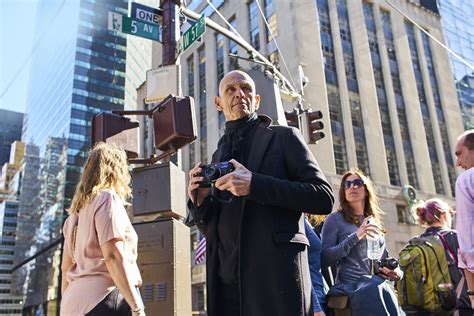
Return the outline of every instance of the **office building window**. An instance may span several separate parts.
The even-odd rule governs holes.
[[[328,101],[330,113],[333,143],[333,147],[335,158],[336,173],[340,174],[344,174],[348,169],[348,162],[345,138],[344,133],[344,124],[342,118],[342,112],[341,108],[339,91],[337,87],[331,85],[327,85]]]
[[[397,204],[396,207],[397,211],[398,223],[408,223],[407,216],[408,215],[407,208],[406,206]]]
[[[429,111],[424,88],[424,81],[421,73],[421,69],[419,61],[418,50],[415,38],[413,25],[409,21],[405,21],[405,29],[407,34],[411,55],[413,70],[415,75],[418,97],[420,103],[420,107],[423,119],[423,125],[425,130],[426,140],[428,146],[430,161],[436,193],[441,194],[445,194],[442,180],[438,157],[436,150],[433,129],[431,122],[430,112]]]
[[[188,95],[194,97],[195,93],[194,78],[194,55],[191,55],[187,60],[187,64],[188,86]],[[196,162],[195,143],[196,142],[194,142],[189,145],[189,169],[193,168]]]
[[[346,0],[336,0],[337,6],[338,19],[340,31],[340,35],[342,46],[344,59],[345,69],[347,84],[349,91],[358,93],[358,88],[357,77],[354,59],[353,53],[353,49],[351,39],[351,34],[350,30],[349,23]]]
[[[335,161],[336,171],[339,175],[345,173],[348,169],[348,161],[347,154],[344,131],[344,125],[342,115],[342,106],[340,100],[336,67],[331,29],[331,25],[329,17],[329,13],[328,0],[316,0],[318,15],[323,56],[325,75],[327,86],[328,101],[331,123],[333,146]]]
[[[207,163],[207,126],[206,93],[206,73],[205,66],[206,62],[205,49],[204,45],[198,49],[199,73],[199,97],[200,119],[200,138],[201,160],[203,163]]]
[[[430,79],[433,97],[435,105],[437,118],[438,120],[441,137],[444,153],[445,158],[448,170],[448,174],[451,188],[451,190],[454,194],[455,191],[456,173],[451,153],[450,145],[449,141],[444,113],[439,93],[439,91],[432,54],[428,36],[424,33],[422,33],[422,38],[424,49],[426,62]]]
[[[276,38],[278,34],[277,23],[277,19],[275,11],[275,1],[273,0],[264,0],[264,14],[270,29],[266,28],[266,39],[267,43],[271,43],[273,39],[272,38],[271,33]],[[272,50],[267,51],[270,53],[271,51]]]
[[[234,55],[238,55],[238,46],[236,42],[231,40],[229,40],[229,53]],[[229,56],[229,71],[238,69],[239,68],[238,63],[238,59]],[[237,24],[234,16],[233,18],[229,19],[229,22],[232,27],[236,30],[237,28]]]
[[[406,160],[406,167],[409,180],[411,185],[418,189],[418,180],[416,175],[414,162],[413,153],[406,114],[405,104],[402,92],[399,70],[397,57],[394,44],[392,28],[389,12],[381,10],[381,14],[386,46],[388,57],[389,55],[390,70],[397,111],[397,116],[401,132],[401,136],[403,144],[404,153]]]
[[[220,34],[216,34],[216,68],[217,74],[216,72],[217,78],[217,87],[218,87],[221,80],[224,76],[224,35]]]
[[[219,89],[219,84],[221,80],[224,76],[224,36],[221,34],[216,34],[216,55],[217,87],[218,91]],[[224,134],[225,126],[225,118],[222,111],[218,111],[218,118],[219,136],[222,136]],[[220,93],[220,91],[217,92]]]
[[[368,177],[370,174],[369,162],[368,158],[363,118],[361,108],[359,95],[350,91],[349,95],[349,99],[351,111],[353,130],[355,139],[356,153],[357,164],[358,168],[364,172]]]
[[[386,84],[383,74],[383,69],[380,60],[380,51],[377,40],[375,18],[373,10],[373,4],[365,1],[363,4],[364,17],[368,38],[369,45],[371,52],[371,57],[377,96],[379,112],[384,140],[390,184],[395,185],[400,185],[397,162],[395,151],[393,143],[393,131],[391,123],[391,119],[387,101]]]
[[[258,52],[260,49],[260,45],[259,24],[259,11],[256,2],[256,0],[252,0],[249,4],[249,12],[250,34],[250,43]]]

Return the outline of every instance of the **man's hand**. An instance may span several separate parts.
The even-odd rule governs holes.
[[[215,183],[216,188],[222,191],[227,190],[235,196],[247,196],[250,192],[250,188],[252,176],[252,173],[240,163],[233,159],[229,161],[233,164],[235,169],[234,171],[218,179]]]
[[[401,271],[398,267],[394,270],[392,270],[386,267],[383,267],[379,269],[378,274],[381,277],[387,279],[391,281],[397,281],[401,279],[401,275],[402,275]]]
[[[198,189],[200,184],[203,180],[203,177],[198,175],[200,174],[202,170],[201,165],[201,161],[194,166],[194,168],[189,171],[189,175],[188,194],[189,197],[195,206],[199,207],[210,192],[212,190],[209,188],[202,188]],[[195,201],[195,193],[197,189],[198,191],[198,201]]]

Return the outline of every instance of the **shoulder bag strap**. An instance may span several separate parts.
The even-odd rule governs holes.
[[[444,235],[439,233],[436,233],[439,237],[442,243],[444,248],[446,249],[450,256],[453,261],[454,261],[457,267],[458,263],[457,257],[449,246],[449,245],[445,239]]]

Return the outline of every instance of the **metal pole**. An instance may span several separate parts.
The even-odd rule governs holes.
[[[177,30],[177,8],[176,1],[172,0],[162,0],[163,16],[163,29],[162,38],[163,42],[162,49],[162,65],[165,66],[175,64],[176,60],[176,55],[177,33],[179,36],[179,32]]]

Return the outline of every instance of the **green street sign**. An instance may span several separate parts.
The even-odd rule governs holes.
[[[162,42],[162,28],[160,25],[147,23],[137,20],[123,16],[123,23],[122,32],[133,35],[153,40],[157,41]]]
[[[189,46],[190,46],[200,37],[205,33],[205,16],[203,13],[200,18],[182,35],[181,41],[182,51],[186,50]]]
[[[119,31],[125,33],[149,39],[157,41],[162,42],[162,29],[161,25],[154,24],[148,23],[142,21],[129,18],[118,13],[109,11],[108,29],[115,31]]]

